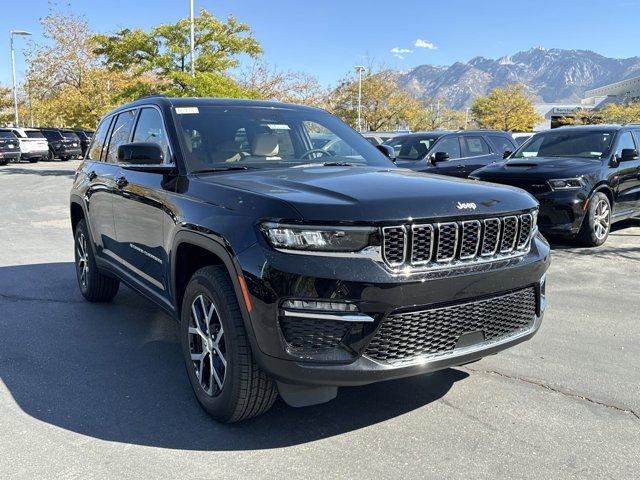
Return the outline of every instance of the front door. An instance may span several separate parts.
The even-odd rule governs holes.
[[[623,149],[638,149],[631,132],[627,131],[622,133],[619,137],[616,146],[614,155],[618,160],[618,165],[612,168],[611,174],[615,180],[611,183],[618,186],[615,189],[616,200],[613,209],[613,215],[619,214],[624,216],[634,211],[638,208],[640,200],[640,158],[622,161],[620,160]]]
[[[465,170],[466,163],[462,156],[462,150],[459,136],[447,136],[438,141],[433,147],[426,161],[430,162],[433,155],[438,152],[443,152],[449,154],[449,159],[434,164],[430,163],[426,172],[450,176],[462,177],[466,177]]]
[[[164,207],[167,198],[164,192],[164,176],[158,173],[135,171],[121,166],[116,181],[119,193],[114,203],[114,212],[120,260],[126,269],[139,281],[159,295],[167,297],[168,256],[164,243],[164,221],[170,221]],[[160,111],[152,107],[140,109],[130,141],[135,142],[156,142],[163,148],[165,161],[170,161],[170,156],[165,128]],[[128,139],[119,143],[127,143]]]

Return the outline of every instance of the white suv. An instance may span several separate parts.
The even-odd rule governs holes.
[[[6,131],[14,133],[18,137],[20,144],[21,159],[34,163],[38,162],[38,160],[46,158],[48,154],[49,150],[48,142],[42,133],[38,129],[30,128],[24,128],[11,127],[1,129],[1,131]]]

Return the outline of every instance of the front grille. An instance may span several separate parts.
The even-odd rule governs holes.
[[[439,356],[452,352],[461,336],[467,333],[483,332],[485,342],[495,341],[512,336],[531,327],[536,314],[536,295],[534,286],[521,290],[481,300],[424,310],[392,313],[383,320],[379,328],[365,350],[365,355],[379,362],[392,363],[403,362],[418,358]]]
[[[291,317],[280,317],[280,327],[287,344],[294,349],[308,351],[330,349],[336,348],[340,343],[349,330],[351,326],[348,322],[342,322],[338,321],[310,319]]]
[[[405,266],[440,267],[456,263],[472,261],[478,259],[489,260],[493,257],[497,259],[521,254],[527,249],[535,228],[535,214],[527,213],[524,214],[465,221],[430,224],[419,224],[383,227],[383,260],[392,268]]]

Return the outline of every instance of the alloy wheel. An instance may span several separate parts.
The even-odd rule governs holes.
[[[193,301],[191,305],[190,321],[188,330],[191,359],[196,376],[201,387],[209,396],[216,396],[221,392],[225,381],[227,367],[226,350],[224,331],[216,306],[206,295],[200,294]]]
[[[78,236],[76,244],[77,256],[77,267],[78,277],[83,288],[87,289],[87,283],[89,271],[89,266],[87,245],[86,238],[82,231]]]
[[[594,232],[597,238],[601,240],[607,236],[610,225],[610,209],[607,201],[601,198],[598,202],[594,211]]]

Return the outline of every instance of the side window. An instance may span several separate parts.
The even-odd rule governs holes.
[[[631,132],[627,131],[620,136],[615,153],[617,156],[621,156],[623,149],[637,149],[635,144]]]
[[[636,140],[636,144],[640,147],[640,129],[636,130],[634,130]]]
[[[493,145],[496,152],[501,155],[506,151],[511,151],[511,152],[515,151],[516,147],[507,137],[494,135],[487,136]]]
[[[447,137],[440,141],[434,148],[434,153],[439,152],[445,152],[449,154],[449,159],[456,159],[461,157],[461,151],[460,146],[459,137]]]
[[[133,123],[135,116],[135,110],[131,110],[119,114],[116,119],[112,131],[105,160],[108,163],[117,163],[117,150],[119,146],[128,142],[131,131],[133,127]]]
[[[463,136],[462,139],[465,151],[465,156],[471,157],[478,156],[487,155],[491,153],[489,146],[483,138],[479,136]]]
[[[107,117],[100,123],[95,133],[90,147],[88,151],[87,158],[96,161],[100,161],[101,155],[112,118],[113,117]]]
[[[168,141],[161,114],[155,108],[142,108],[133,137],[133,142],[151,142],[159,144],[163,150],[165,162],[170,163]]]

